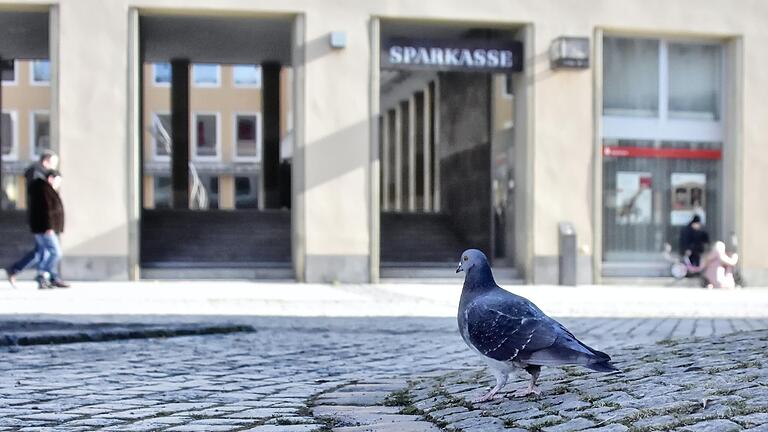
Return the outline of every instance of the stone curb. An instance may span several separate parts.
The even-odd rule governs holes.
[[[96,326],[66,328],[61,330],[6,332],[0,333],[0,346],[16,347],[21,346],[91,342],[99,342],[132,339],[164,338],[186,336],[223,334],[246,332],[256,332],[255,328],[249,325],[200,325],[190,324],[151,326],[138,325],[134,326],[127,325],[117,326],[106,324],[102,327]]]

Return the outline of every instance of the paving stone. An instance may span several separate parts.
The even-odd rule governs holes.
[[[737,424],[731,421],[723,419],[716,420],[712,420],[706,421],[685,427],[683,430],[691,432],[734,432],[743,430],[743,428]]]
[[[595,422],[582,418],[576,418],[566,422],[558,425],[545,427],[541,429],[545,432],[565,432],[578,431],[590,428],[594,426]]]
[[[377,431],[438,432],[438,427],[417,414],[399,414],[405,407],[383,405],[396,400],[426,412],[429,419],[454,430],[481,432],[538,429],[545,431],[573,431],[589,428],[604,432],[624,432],[628,425],[664,429],[685,421],[686,430],[738,430],[742,427],[765,432],[768,403],[768,372],[763,359],[768,347],[768,330],[754,331],[725,338],[718,336],[628,347],[614,331],[641,328],[650,333],[656,326],[642,320],[571,319],[568,326],[587,343],[610,353],[625,372],[620,375],[597,374],[577,368],[545,368],[540,381],[544,394],[540,397],[515,398],[509,392],[481,405],[470,402],[494,383],[481,361],[466,349],[456,332],[454,319],[309,319],[297,325],[297,319],[253,318],[258,332],[247,334],[29,347],[0,361],[0,430],[31,430],[178,431],[255,430],[263,432],[300,432],[324,430],[320,417],[336,420],[335,430],[344,432]],[[525,387],[527,378],[523,374],[511,376],[505,391]],[[411,389],[399,399],[387,397],[405,388]],[[708,400],[706,409],[698,407],[705,396]]]

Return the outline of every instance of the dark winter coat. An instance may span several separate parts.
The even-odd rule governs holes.
[[[29,225],[32,232],[36,234],[41,234],[51,229],[58,233],[64,232],[64,211],[62,202],[59,195],[46,180],[37,178],[31,182],[29,192],[29,202],[28,211]]]

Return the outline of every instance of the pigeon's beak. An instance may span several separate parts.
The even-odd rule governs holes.
[[[463,270],[463,268],[461,262],[460,262],[456,270],[456,273],[462,272]]]

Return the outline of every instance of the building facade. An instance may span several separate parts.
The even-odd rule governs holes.
[[[445,267],[446,256],[465,246],[483,247],[499,267],[509,268],[529,283],[558,283],[559,223],[570,222],[577,236],[579,282],[590,283],[613,277],[665,276],[664,244],[676,246],[678,232],[695,214],[700,216],[713,239],[721,239],[739,253],[743,275],[750,285],[768,284],[768,256],[761,251],[768,238],[761,225],[768,219],[768,203],[758,197],[768,181],[762,94],[768,93],[768,79],[760,72],[768,57],[758,46],[768,35],[761,18],[768,9],[762,2],[691,1],[543,2],[372,1],[122,0],[1,1],[0,18],[8,34],[0,39],[0,60],[16,59],[16,84],[4,83],[0,102],[3,112],[3,224],[20,223],[10,212],[24,206],[21,166],[43,145],[58,150],[66,183],[62,192],[67,211],[63,269],[68,278],[124,279],[152,276],[145,269],[199,269],[243,268],[284,269],[286,275],[301,281],[365,282]],[[566,37],[587,40],[587,57],[565,68],[557,62],[557,41]],[[36,64],[41,81],[49,74],[47,85],[32,84]]]

